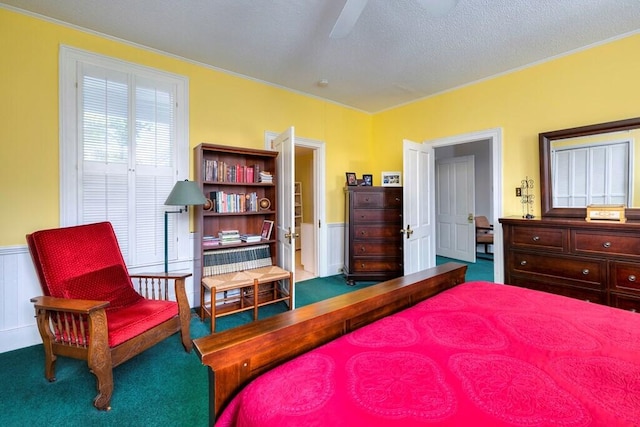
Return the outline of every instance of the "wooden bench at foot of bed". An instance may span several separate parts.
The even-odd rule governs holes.
[[[359,290],[312,304],[229,330],[193,340],[194,346],[203,364],[209,366],[210,408],[210,425],[214,424],[216,417],[245,384],[262,373],[292,358],[367,324],[420,302],[442,291],[464,282],[467,266],[459,263],[448,263],[427,270],[393,279]]]

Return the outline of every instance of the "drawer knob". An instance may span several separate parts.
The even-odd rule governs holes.
[[[364,235],[362,236],[366,235],[366,232],[365,231],[361,231],[361,235]]]
[[[540,239],[540,237],[538,236],[533,236],[532,240],[535,242],[539,241]]]
[[[527,261],[526,260],[522,260],[520,263],[520,265],[524,266],[527,265]]]
[[[635,313],[638,311],[634,308],[633,308],[628,311]]]
[[[360,249],[361,251],[362,252],[364,253],[365,251],[365,247],[363,246],[362,245]]]
[[[396,201],[400,201],[400,198],[398,197],[395,198]]]
[[[363,263],[361,263],[361,267],[364,268],[365,266],[365,264]]]
[[[582,274],[584,275],[588,275],[589,273],[589,269],[586,269],[586,268],[582,270]]]
[[[611,247],[611,243],[609,242],[605,242],[604,244],[603,242],[603,247],[605,248],[609,248]]]
[[[637,281],[636,280],[636,276],[634,275],[629,275],[628,277],[628,281],[633,282]]]

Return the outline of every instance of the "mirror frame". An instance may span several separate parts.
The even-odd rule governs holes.
[[[583,136],[640,128],[640,117],[579,127],[539,133],[540,168],[541,217],[580,218],[585,219],[586,215],[586,208],[554,208],[552,204],[553,197],[552,190],[551,163],[551,142],[555,140]],[[640,220],[640,208],[627,208],[625,212],[626,219]]]

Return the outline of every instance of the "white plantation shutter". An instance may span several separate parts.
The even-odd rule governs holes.
[[[75,214],[62,207],[63,225],[80,224],[107,220],[113,224],[124,257],[129,267],[160,265],[164,262],[164,211],[173,209],[163,205],[176,180],[188,178],[188,148],[184,132],[186,128],[186,114],[178,112],[179,98],[186,93],[186,88],[180,86],[182,82],[152,70],[138,68],[124,63],[90,55],[79,60],[75,55],[69,55],[75,67],[61,60],[63,71],[75,68],[75,114],[66,111],[72,109],[68,87],[62,81],[63,108],[66,104],[64,126],[71,131],[74,126],[68,124],[69,116],[76,116],[74,148],[70,148],[63,131],[63,162],[71,162],[70,157],[76,156],[77,173],[62,178],[61,203],[75,203]],[[169,215],[169,260],[180,259],[178,240],[180,232],[188,234],[188,217],[184,226],[178,227],[177,222],[186,220],[175,215]]]

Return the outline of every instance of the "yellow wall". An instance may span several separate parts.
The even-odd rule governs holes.
[[[521,206],[512,189],[518,186],[525,175],[539,182],[538,133],[543,132],[640,116],[640,85],[637,80],[640,73],[640,34],[629,37],[465,87],[375,115],[373,127],[373,144],[379,152],[374,166],[379,170],[400,170],[402,163],[402,138],[421,141],[494,128],[503,128],[503,212],[497,215],[520,215]],[[534,206],[539,216],[539,186],[534,192],[536,202]]]
[[[0,225],[0,246],[25,244],[24,235],[36,229],[59,226],[59,166],[58,51],[61,44],[75,47],[183,75],[189,78],[190,148],[204,141],[263,149],[264,131],[281,131],[295,125],[297,135],[326,142],[328,222],[341,222],[343,217],[342,194],[345,171],[353,167],[350,159],[361,158],[366,165],[370,160],[362,153],[369,153],[372,117],[368,114],[250,80],[241,78],[192,63],[152,52],[0,8],[0,40],[3,58],[0,67],[0,92],[4,100],[0,104],[0,157],[3,166],[0,170]]]
[[[510,189],[517,186],[525,175],[538,179],[538,133],[545,131],[639,116],[640,90],[640,35],[633,36],[373,115],[368,114],[221,72],[189,62],[148,51],[0,8],[0,40],[3,58],[0,67],[0,93],[4,96],[0,108],[0,202],[0,246],[24,244],[24,235],[36,229],[57,226],[59,222],[59,181],[58,48],[63,44],[187,76],[190,84],[190,147],[204,141],[224,144],[263,148],[264,130],[279,131],[293,125],[297,135],[326,142],[327,166],[327,222],[343,221],[342,191],[345,171],[373,173],[376,185],[382,170],[402,170],[402,139],[419,141],[499,127],[503,129],[503,155],[504,211],[505,215],[520,214],[521,207]]]

